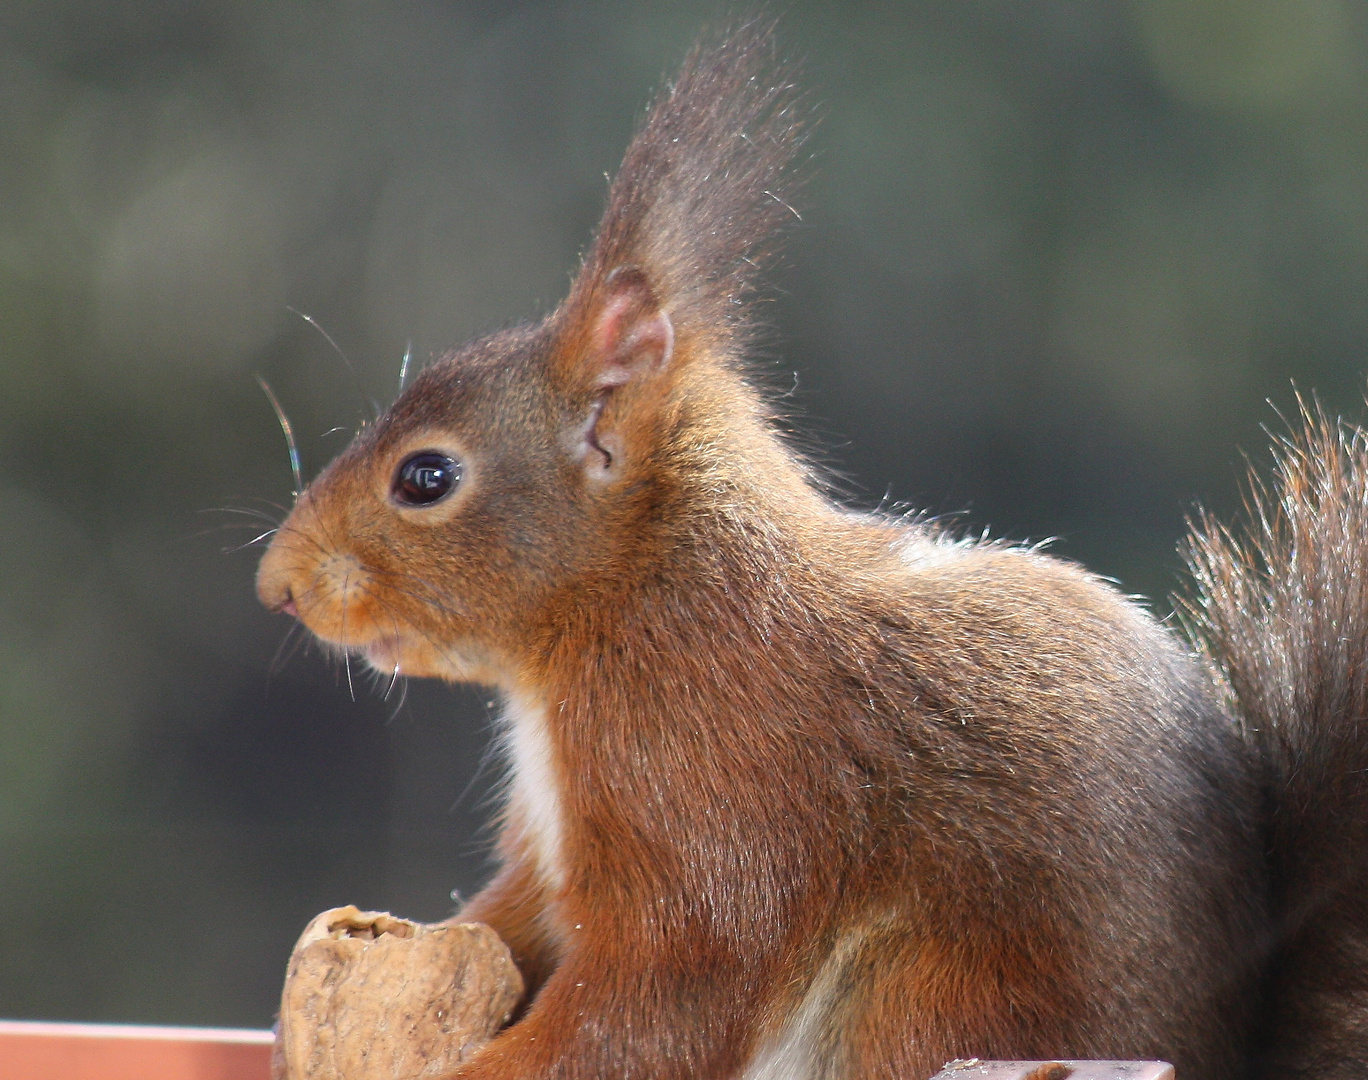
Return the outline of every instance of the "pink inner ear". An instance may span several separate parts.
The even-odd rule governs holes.
[[[600,386],[607,388],[624,384],[643,371],[662,367],[669,361],[673,346],[673,327],[668,315],[660,308],[643,272],[634,266],[615,270],[604,285],[605,299],[595,321],[591,337],[591,348]]]

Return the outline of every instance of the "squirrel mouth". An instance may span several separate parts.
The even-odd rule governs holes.
[[[358,648],[358,651],[362,653],[369,664],[377,670],[387,674],[398,672],[401,667],[403,657],[406,651],[405,644],[399,637],[383,637]]]

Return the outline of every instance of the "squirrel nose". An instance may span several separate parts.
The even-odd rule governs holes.
[[[298,618],[298,611],[289,583],[274,582],[264,576],[258,581],[258,596],[265,607],[273,613],[282,613]]]
[[[268,549],[259,566],[256,585],[258,598],[267,609],[274,613],[284,613],[297,618],[298,612],[293,593],[291,579],[291,562],[274,542]]]

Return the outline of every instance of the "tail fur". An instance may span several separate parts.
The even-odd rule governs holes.
[[[1362,1077],[1368,1075],[1368,434],[1301,402],[1301,429],[1275,440],[1272,476],[1252,479],[1247,501],[1249,519],[1242,531],[1232,531],[1204,516],[1194,523],[1185,553],[1197,587],[1181,604],[1195,640],[1226,684],[1233,710],[1265,768],[1266,824],[1276,935],[1265,947],[1270,955],[1267,1011],[1255,1074],[1269,1076]]]

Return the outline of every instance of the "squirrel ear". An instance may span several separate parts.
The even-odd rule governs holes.
[[[630,394],[635,406],[611,391],[642,384],[660,386],[648,377],[666,369],[673,356],[675,337],[672,321],[659,302],[645,271],[637,265],[624,265],[593,281],[579,314],[579,329],[559,351],[560,376],[578,390],[588,389],[594,400],[586,420],[575,432],[576,449],[594,476],[604,480],[614,474],[620,462],[630,458],[633,444],[639,440],[632,429],[641,426],[628,418],[635,416],[639,421],[652,410],[648,403],[656,394],[648,389],[646,400]]]
[[[641,374],[664,368],[670,362],[674,345],[674,330],[669,316],[661,307],[644,271],[638,266],[622,266],[609,274],[592,302],[580,365],[598,389],[606,389],[626,384]]]

